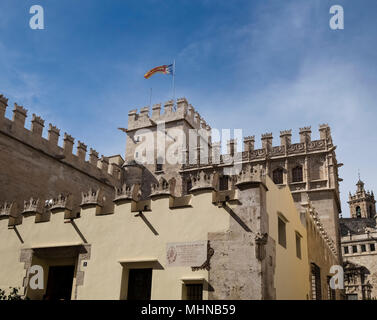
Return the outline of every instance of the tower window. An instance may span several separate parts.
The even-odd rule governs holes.
[[[302,167],[300,166],[298,166],[292,169],[292,182],[302,182],[303,180],[303,174]]]
[[[273,171],[273,182],[276,184],[283,184],[283,170],[282,168],[278,168]]]
[[[371,243],[373,244],[370,244],[370,251],[375,251],[375,244]]]
[[[366,252],[366,246],[367,245],[363,244],[361,246],[361,252]]]
[[[345,246],[344,248],[343,246],[344,254],[348,254],[349,253],[349,249],[348,246]]]
[[[360,206],[357,206],[356,209],[356,216],[357,218],[361,218],[361,210]]]

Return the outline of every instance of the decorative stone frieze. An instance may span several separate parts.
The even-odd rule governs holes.
[[[130,200],[137,201],[139,200],[141,195],[140,188],[140,184],[135,184],[131,185],[123,184],[124,185],[120,188],[115,188],[115,197],[114,202],[115,202],[123,200]]]
[[[89,205],[97,205],[102,207],[103,205],[103,193],[101,189],[93,190],[91,187],[88,192],[82,192],[81,197],[82,195],[81,206],[80,204],[81,207]]]

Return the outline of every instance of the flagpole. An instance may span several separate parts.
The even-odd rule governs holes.
[[[173,67],[172,83],[173,91],[173,101],[175,107],[175,60],[174,58]]]
[[[150,88],[150,103],[149,104],[151,108],[152,102],[152,88]]]

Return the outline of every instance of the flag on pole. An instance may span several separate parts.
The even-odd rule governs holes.
[[[171,65],[164,65],[156,67],[148,71],[144,76],[144,78],[148,79],[149,78],[156,73],[171,74],[173,75],[174,71],[173,64],[169,64]]]

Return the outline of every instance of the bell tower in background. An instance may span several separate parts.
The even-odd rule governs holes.
[[[350,208],[350,213],[352,218],[375,218],[376,214],[376,209],[374,196],[373,191],[366,191],[364,187],[364,182],[360,180],[360,176],[356,185],[357,189],[356,193],[354,194],[349,193],[349,199],[348,203]]]

